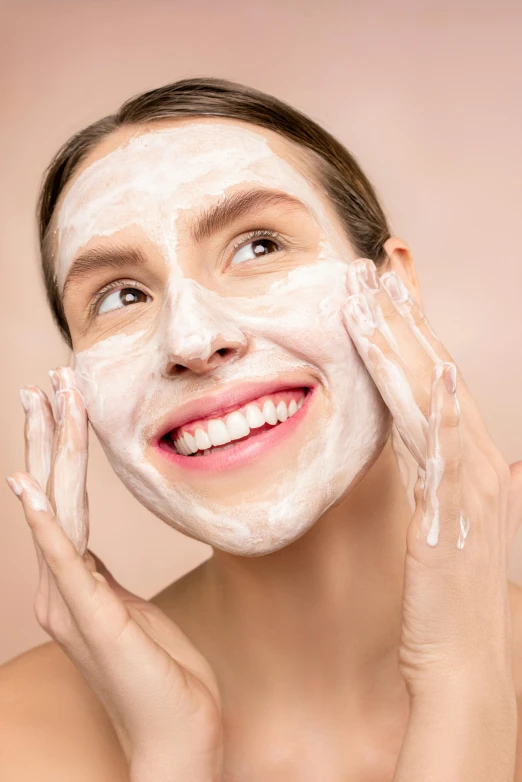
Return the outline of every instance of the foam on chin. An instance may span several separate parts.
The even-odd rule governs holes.
[[[328,393],[322,421],[306,434],[306,441],[293,462],[281,465],[281,476],[274,466],[271,486],[262,482],[246,496],[240,488],[222,499],[209,495],[204,484],[179,484],[180,476],[168,478],[144,456],[148,440],[145,430],[187,398],[187,391],[161,375],[157,354],[151,348],[152,334],[116,335],[77,355],[75,365],[93,425],[118,476],[147,508],[164,520],[192,536],[232,553],[254,555],[276,550],[300,536],[341,496],[371,457],[382,438],[386,415],[382,401],[341,323],[340,307],[345,298],[342,288],[346,266],[341,262],[323,262],[291,272],[287,284],[261,300],[227,298],[230,315],[247,333],[257,332],[254,349],[239,364],[226,364],[212,374],[214,382],[223,384],[243,379],[267,379],[300,367],[316,372]],[[300,307],[288,312],[288,294],[295,293],[300,281]],[[261,337],[258,311],[264,312],[264,329]],[[310,311],[322,312],[315,322],[310,324]],[[284,345],[279,344],[281,328],[285,334]],[[314,291],[313,300],[302,293]],[[206,290],[205,298],[218,295]]]
[[[59,217],[59,273],[62,281],[75,252],[94,236],[107,236],[137,223],[162,251],[169,266],[169,289],[160,319],[150,328],[131,334],[116,334],[75,355],[74,365],[93,426],[117,474],[139,501],[170,525],[198,539],[232,553],[253,556],[271,552],[298,538],[346,491],[383,442],[388,426],[388,413],[341,320],[341,306],[346,297],[344,281],[350,255],[327,218],[318,197],[301,174],[274,153],[261,133],[223,124],[197,124],[146,133],[92,164],[82,173],[65,198]],[[201,389],[244,380],[277,378],[282,372],[303,369],[319,380],[323,399],[318,417],[291,459],[278,466],[273,458],[262,470],[263,480],[249,482],[249,493],[228,483],[225,495],[207,482],[183,482],[183,476],[157,466],[150,457],[149,440],[154,424]],[[314,264],[295,268],[256,297],[224,297],[183,276],[176,259],[177,238],[176,223],[180,211],[213,202],[232,185],[256,182],[298,195],[316,215],[322,234],[321,252]],[[169,351],[188,358],[206,358],[216,334],[249,345],[241,359],[215,368],[204,382],[190,377],[168,378],[162,370]]]

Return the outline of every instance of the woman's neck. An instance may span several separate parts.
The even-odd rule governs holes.
[[[364,726],[365,735],[381,737],[390,721],[399,726],[407,717],[408,697],[399,671],[397,655],[400,636],[406,530],[412,513],[390,440],[351,495],[325,515],[298,541],[272,554],[254,558],[239,557],[219,551],[195,571],[172,588],[171,614],[214,668],[225,703],[244,724],[273,724],[276,713],[287,727],[289,714],[312,715],[330,730],[338,724],[343,736],[355,726]]]
[[[406,529],[412,514],[390,440],[351,495],[322,517],[300,540],[272,554],[253,558],[239,557],[218,551],[202,566],[169,590],[169,600],[159,602],[180,625],[211,663],[224,687],[231,691],[255,693],[256,689],[264,700],[298,692],[313,699],[348,698],[353,704],[366,702],[369,694],[377,688],[381,699],[388,692],[395,699],[397,689],[404,690],[396,662],[400,633]]]
[[[265,668],[272,682],[280,676],[288,686],[302,684],[303,676],[319,679],[323,671],[323,686],[338,684],[339,677],[348,682],[352,690],[372,684],[390,658],[395,660],[400,631],[406,530],[412,514],[394,453],[389,440],[381,454],[353,492],[341,503],[327,513],[299,540],[270,555],[252,558],[238,557],[217,550],[206,566],[205,580],[212,613],[216,620],[221,640],[227,647],[227,656],[236,674],[251,667],[258,677]]]

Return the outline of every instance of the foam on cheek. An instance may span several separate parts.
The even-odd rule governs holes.
[[[143,504],[169,524],[212,545],[237,554],[256,555],[275,550],[297,538],[343,494],[383,442],[388,430],[389,414],[343,326],[341,311],[346,296],[345,279],[349,253],[325,214],[319,198],[301,175],[271,151],[264,136],[250,131],[211,123],[152,132],[133,140],[88,168],[72,187],[60,211],[60,273],[63,277],[75,252],[94,236],[109,235],[131,224],[139,224],[162,251],[170,267],[169,287],[159,321],[145,331],[129,335],[117,334],[76,355],[75,367],[92,423],[117,474]],[[204,481],[187,480],[167,464],[160,470],[149,460],[148,442],[158,422],[194,395],[233,381],[275,378],[284,371],[301,369],[318,379],[321,421],[310,428],[291,462],[273,468],[270,479],[219,497],[206,489]],[[295,269],[272,285],[265,294],[254,297],[223,297],[184,277],[176,260],[177,237],[176,221],[183,209],[207,206],[232,185],[257,183],[294,194],[307,204],[321,227],[322,239],[317,263]],[[240,360],[223,363],[205,378],[168,376],[169,361],[207,360],[217,336],[244,348]]]
[[[387,411],[341,322],[341,306],[344,300],[345,263],[333,259],[293,270],[285,281],[278,281],[265,296],[253,298],[222,298],[186,279],[185,285],[192,288],[193,303],[203,322],[209,311],[218,312],[226,305],[230,325],[248,338],[250,348],[240,362],[226,363],[212,373],[212,383],[223,384],[240,380],[276,378],[281,372],[298,369],[310,370],[321,381],[326,394],[321,422],[307,432],[304,444],[293,463],[282,464],[284,479],[270,481],[249,488],[248,496],[239,488],[228,497],[216,500],[192,479],[184,483],[182,474],[169,478],[146,458],[147,432],[153,422],[168,414],[189,398],[186,385],[165,375],[159,362],[164,346],[158,332],[143,332],[129,336],[117,335],[76,356],[76,370],[86,398],[89,415],[116,472],[143,504],[171,525],[213,545],[235,553],[254,555],[276,549],[299,537],[347,489],[381,443],[387,428]],[[177,339],[184,340],[181,323]]]

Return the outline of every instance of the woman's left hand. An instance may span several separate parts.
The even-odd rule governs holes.
[[[403,617],[399,664],[411,696],[433,687],[440,690],[446,680],[451,686],[460,681],[482,680],[487,670],[494,688],[503,678],[509,688],[511,679],[511,626],[507,572],[511,544],[522,517],[522,461],[509,467],[491,439],[479,410],[449,354],[431,330],[424,314],[397,273],[390,271],[379,277],[371,260],[359,259],[350,265],[347,276],[348,296],[343,312],[345,325],[393,416],[397,429],[418,464],[418,478],[415,488],[415,511],[408,529],[404,578]]]

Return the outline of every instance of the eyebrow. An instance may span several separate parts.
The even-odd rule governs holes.
[[[312,214],[301,200],[285,192],[263,189],[254,190],[243,191],[224,198],[213,206],[196,216],[190,229],[190,234],[193,241],[198,243],[249,213],[272,206],[284,206],[290,210],[300,210]],[[108,247],[94,247],[82,253],[73,261],[66,278],[63,289],[63,296],[70,284],[78,281],[103,268],[118,269],[131,266],[143,266],[146,262],[146,255],[137,248],[129,245],[117,245]]]
[[[246,214],[271,206],[277,206],[282,205],[291,210],[300,210],[309,211],[305,204],[297,198],[285,192],[262,189],[243,191],[224,198],[220,201],[199,215],[195,220],[191,230],[192,241],[198,242],[212,235]]]
[[[72,283],[90,275],[91,272],[97,271],[101,268],[106,268],[119,269],[130,266],[140,266],[145,264],[146,259],[143,253],[136,248],[124,245],[116,245],[118,246],[92,248],[84,252],[74,260],[68,273],[63,288],[63,296],[68,286]]]

